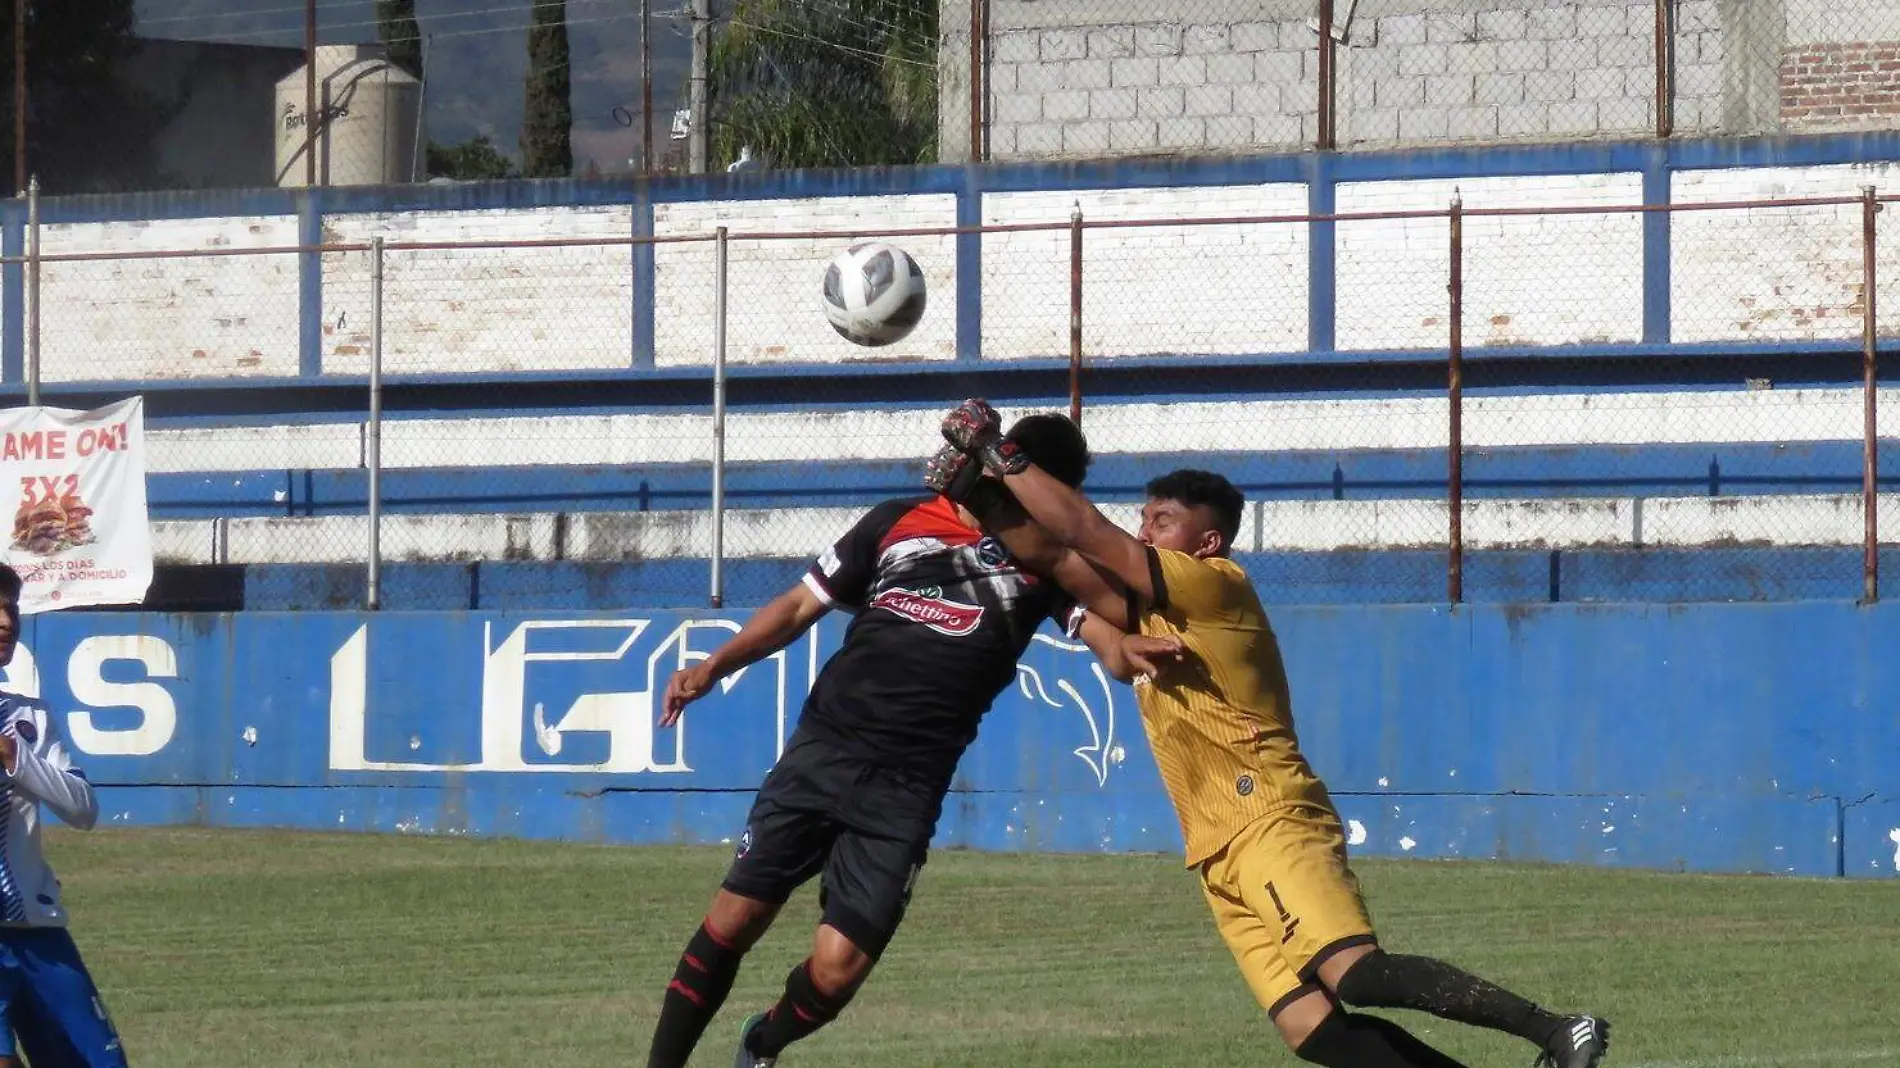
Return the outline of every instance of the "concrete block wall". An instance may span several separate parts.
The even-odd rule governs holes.
[[[989,158],[997,160],[1263,151],[1314,144],[1318,133],[1318,49],[1313,0],[1184,0],[1165,10],[1127,0],[993,0],[985,97]],[[1655,0],[1362,0],[1339,31],[1335,101],[1338,145],[1349,148],[1647,136],[1658,128]],[[1891,129],[1900,118],[1900,0],[1673,0],[1669,13],[1672,130],[1679,134]],[[968,159],[968,7],[961,1],[946,8],[943,71],[944,159]]]
[[[1343,145],[1380,145],[1560,138],[1634,137],[1655,131],[1656,66],[1654,5],[1646,0],[1580,0],[1570,3],[1491,3],[1484,6],[1441,2],[1429,8],[1355,19],[1347,43],[1339,49],[1339,136]],[[1691,128],[1698,127],[1705,105],[1714,113],[1720,84],[1700,58],[1698,32],[1679,52],[1678,116]],[[1692,0],[1682,6],[1687,23],[1715,9],[1713,0]]]

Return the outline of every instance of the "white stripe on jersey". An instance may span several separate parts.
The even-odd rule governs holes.
[[[42,854],[40,809],[43,804],[66,823],[84,831],[95,825],[99,807],[92,787],[72,763],[46,709],[31,699],[0,692],[0,729],[13,739],[16,757],[11,772],[0,766],[0,797],[6,805],[5,821],[0,823],[0,923],[41,927],[64,927],[68,918],[61,904],[58,881]]]

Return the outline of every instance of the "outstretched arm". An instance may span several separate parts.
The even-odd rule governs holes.
[[[1030,463],[1018,472],[1004,475],[1004,483],[1024,511],[1053,538],[1095,564],[1146,600],[1153,601],[1155,588],[1147,546],[1107,519],[1085,496]]]
[[[1122,682],[1132,682],[1138,679],[1152,680],[1169,667],[1181,661],[1186,654],[1186,647],[1179,637],[1170,635],[1157,637],[1127,632],[1107,621],[1090,614],[1083,619],[1079,635],[1113,677]]]
[[[806,632],[830,608],[802,581],[753,613],[737,633],[701,662],[677,672],[669,679],[659,723],[663,727],[673,726],[688,704],[702,696],[725,677],[779,651]]]
[[[1028,569],[1053,580],[1090,614],[1124,630],[1130,627],[1125,588],[1116,576],[1097,567],[1029,517],[1005,492],[972,494],[967,504],[983,524]]]
[[[1145,547],[1106,519],[1078,492],[1034,466],[1021,462],[1003,479],[985,476],[976,438],[996,428],[957,425],[960,419],[976,420],[995,413],[985,405],[975,410],[970,402],[945,421],[945,435],[949,442],[926,465],[926,486],[967,507],[1026,567],[1057,579],[1079,603],[1121,626],[1132,626],[1125,595],[1131,590],[1152,602],[1156,586]],[[1030,492],[1033,502],[1016,494]]]

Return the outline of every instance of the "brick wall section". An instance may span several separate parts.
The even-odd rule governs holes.
[[[1884,125],[1877,120],[1900,119],[1900,40],[1872,42],[1810,45],[1784,52],[1780,66],[1781,116],[1785,129],[1856,128]]]

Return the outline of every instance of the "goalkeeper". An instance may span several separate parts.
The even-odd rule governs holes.
[[[1344,832],[1325,785],[1315,776],[1298,746],[1278,643],[1245,571],[1229,558],[1245,506],[1240,492],[1220,475],[1183,469],[1150,484],[1137,537],[1114,526],[1073,486],[1049,476],[1030,455],[999,433],[996,413],[981,400],[967,402],[946,417],[942,431],[952,446],[983,464],[1036,525],[1126,589],[1128,635],[1113,643],[1101,641],[1098,622],[1084,630],[1114,675],[1137,680],[1137,699],[1152,751],[1181,823],[1188,867],[1196,871],[1218,927],[1254,994],[1298,1057],[1331,1068],[1455,1068],[1457,1063],[1384,1018],[1348,1011],[1344,1006],[1409,1009],[1516,1035],[1539,1047],[1539,1063],[1562,1068],[1595,1068],[1608,1048],[1608,1023],[1588,1015],[1558,1015],[1442,961],[1381,949],[1347,857]],[[939,463],[927,481],[975,503],[980,519],[990,495],[968,493],[969,479],[947,480]]]

